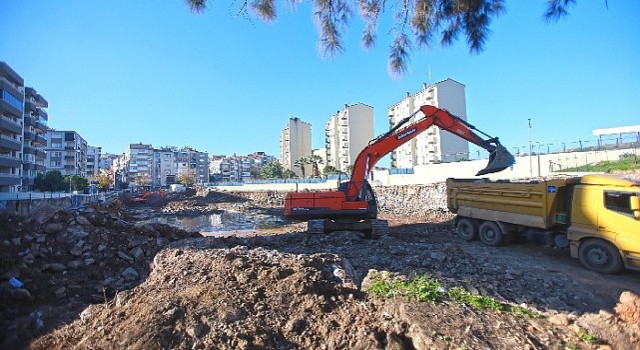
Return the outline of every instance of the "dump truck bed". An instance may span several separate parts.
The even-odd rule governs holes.
[[[458,179],[448,178],[447,183],[447,203],[450,211],[464,217],[508,223],[544,229],[557,225],[564,225],[568,224],[567,211],[569,205],[571,184],[577,183],[578,179],[573,178],[526,182],[492,181],[485,179]]]

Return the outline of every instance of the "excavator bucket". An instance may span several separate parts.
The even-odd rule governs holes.
[[[511,166],[515,163],[515,159],[513,155],[507,151],[507,149],[498,143],[495,150],[489,154],[489,162],[487,166],[475,175],[478,176],[501,171]]]

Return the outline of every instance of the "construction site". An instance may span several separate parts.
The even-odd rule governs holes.
[[[428,185],[375,187],[380,218],[389,221],[389,233],[377,239],[367,239],[357,231],[340,231],[327,234],[308,234],[305,221],[283,220],[281,225],[240,232],[231,231],[207,237],[163,224],[141,224],[147,217],[170,214],[191,216],[220,211],[282,213],[286,192],[226,192],[203,188],[160,198],[149,197],[145,204],[119,200],[108,206],[93,206],[71,210],[52,207],[25,218],[4,213],[0,224],[2,268],[0,347],[16,349],[118,348],[137,349],[310,349],[434,349],[463,348],[532,349],[637,349],[640,339],[640,276],[631,270],[615,275],[602,274],[584,268],[564,250],[524,241],[499,248],[465,240],[455,233],[452,214],[447,208],[445,183]]]

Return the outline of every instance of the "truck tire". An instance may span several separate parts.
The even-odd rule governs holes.
[[[467,218],[463,218],[458,221],[456,228],[456,233],[462,238],[467,241],[477,240],[478,236],[478,225],[476,221],[472,219]]]
[[[579,260],[583,266],[594,271],[609,274],[615,274],[620,272],[623,270],[624,266],[622,259],[616,247],[610,243],[600,239],[589,239],[581,242],[578,253]]]
[[[504,242],[504,235],[502,231],[498,225],[494,222],[490,221],[485,221],[480,225],[479,230],[479,237],[482,242],[487,245],[496,247],[497,246],[501,246]]]

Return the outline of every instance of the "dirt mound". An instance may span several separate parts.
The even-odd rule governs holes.
[[[226,349],[250,348],[287,349],[415,349],[461,347],[477,348],[488,347],[507,349],[537,347],[561,348],[567,344],[580,344],[578,336],[549,331],[549,323],[490,311],[476,310],[460,305],[414,303],[403,299],[372,299],[355,287],[348,262],[334,254],[317,254],[305,255],[285,253],[261,248],[249,249],[245,246],[215,248],[225,242],[199,239],[185,241],[159,253],[154,260],[154,268],[147,281],[133,290],[120,293],[111,302],[91,306],[81,313],[81,319],[32,343],[33,349],[62,349],[71,344],[80,349],[111,348],[115,346],[130,349],[166,348],[203,349],[209,348]]]

